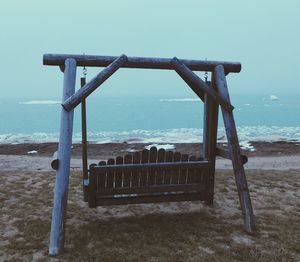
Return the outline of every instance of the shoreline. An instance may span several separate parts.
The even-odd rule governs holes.
[[[248,157],[269,156],[279,156],[300,155],[300,142],[296,141],[276,141],[272,142],[264,141],[250,141],[249,144],[254,147],[254,151],[242,149],[242,153],[247,155]],[[100,157],[105,159],[112,156],[123,155],[129,152],[141,151],[148,146],[153,145],[153,143],[144,143],[128,142],[124,141],[123,143],[100,143],[102,144],[92,143],[88,143],[88,153],[89,157],[99,158]],[[42,143],[38,143],[0,144],[0,155],[27,155],[31,152],[38,156],[48,157],[52,156],[55,151],[57,151],[58,146],[58,142],[44,142]],[[156,143],[160,146],[165,147],[171,147],[171,149],[165,148],[168,150],[178,151],[182,153],[199,155],[202,150],[202,143],[170,143],[167,142],[163,143]],[[81,143],[73,143],[72,157],[81,157]],[[218,147],[225,148],[227,147],[227,143],[218,143]],[[31,151],[37,151],[36,153]]]
[[[26,143],[24,144],[0,144],[0,169],[10,171],[14,170],[25,171],[53,171],[50,165],[53,153],[57,150],[58,143]],[[256,150],[250,151],[242,150],[243,154],[247,155],[248,159],[248,163],[243,166],[247,169],[276,170],[285,170],[300,169],[300,143],[296,142],[279,141],[275,142],[250,142]],[[88,164],[97,163],[101,160],[107,160],[110,158],[130,154],[136,151],[140,151],[152,144],[148,143],[108,143],[104,144],[88,144]],[[179,143],[170,145],[174,145],[175,149],[166,149],[169,150],[178,151],[182,153],[199,156],[202,151],[202,144],[198,143]],[[73,146],[71,165],[71,170],[82,170],[81,149],[81,144],[75,143]],[[232,169],[231,161],[217,156],[216,169]],[[226,149],[226,144],[221,143],[217,145]]]
[[[51,171],[56,172],[51,167],[51,162],[52,158],[47,156],[41,157],[37,156],[15,155],[0,155],[0,170],[5,171],[19,171],[26,172],[24,171],[39,172],[47,172]],[[300,170],[300,155],[293,155],[291,156],[273,156],[251,157],[248,158],[248,162],[244,166],[246,171],[249,170],[276,170],[280,171],[291,170]],[[220,158],[218,156],[216,163],[216,170],[233,170],[231,160]],[[82,160],[79,158],[71,158],[71,164],[70,169],[74,171],[82,171]],[[97,163],[101,160],[108,160],[106,159],[88,159],[88,164]]]

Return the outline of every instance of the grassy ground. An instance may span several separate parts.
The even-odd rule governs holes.
[[[59,258],[51,258],[47,257],[49,236],[54,178],[54,172],[0,172],[0,206],[1,210],[0,223],[0,261],[113,261],[300,261],[300,171],[253,171],[247,172],[257,228],[257,232],[251,236],[243,232],[243,224],[233,177],[232,171],[218,171],[216,176],[215,203],[213,208],[207,207],[198,202],[188,202],[106,207],[100,207],[96,209],[89,209],[82,199],[80,173],[72,173],[70,184],[65,251]]]

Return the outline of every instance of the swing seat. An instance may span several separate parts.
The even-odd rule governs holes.
[[[210,163],[194,156],[190,156],[178,152],[166,151],[162,149],[157,150],[155,146],[148,150],[146,149],[141,152],[136,152],[132,155],[129,154],[124,157],[119,157],[105,161],[100,161],[98,165],[94,164],[90,165],[89,172],[88,201],[90,207],[110,205],[163,202],[170,202],[200,200],[207,201],[209,180],[208,172],[205,172]]]

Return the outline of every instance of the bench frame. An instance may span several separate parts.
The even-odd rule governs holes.
[[[85,99],[119,69],[123,67],[128,68],[147,68],[154,69],[175,70],[178,74],[204,103],[203,160],[210,162],[206,169],[207,179],[207,196],[205,200],[208,204],[213,205],[215,166],[217,151],[216,141],[217,137],[218,115],[219,105],[221,109],[228,143],[228,152],[225,152],[224,156],[231,159],[233,167],[237,189],[244,221],[245,230],[250,233],[254,231],[253,211],[242,159],[233,113],[233,107],[230,102],[229,94],[226,79],[226,74],[240,72],[242,64],[235,62],[207,61],[196,60],[160,58],[128,57],[123,54],[119,57],[80,55],[68,55],[46,54],[43,59],[44,65],[59,66],[64,73],[63,96],[61,115],[60,137],[55,166],[57,170],[54,191],[54,199],[51,226],[49,255],[53,256],[57,255],[63,250],[64,244],[66,212],[69,182],[73,127],[73,113],[76,106],[82,103],[83,137],[83,156],[84,176],[83,183],[85,200],[89,197],[89,193],[86,189],[90,182],[88,177],[87,162]],[[79,66],[83,67],[88,66],[106,67],[89,82],[85,84],[85,79],[81,82],[82,88],[75,92],[76,69]],[[192,71],[206,71],[211,72],[211,82],[204,81]],[[169,201],[171,196],[161,196],[162,200]],[[122,201],[127,204],[127,199]],[[104,204],[110,204],[107,200]]]

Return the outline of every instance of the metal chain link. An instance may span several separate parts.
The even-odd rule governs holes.
[[[207,84],[208,80],[208,74],[207,70],[204,74],[205,81]],[[207,58],[205,58],[205,61],[207,61]]]
[[[87,74],[87,69],[84,65],[83,69],[83,73],[85,79]],[[82,54],[85,56],[85,53]]]
[[[83,74],[86,79],[87,71],[87,70],[85,66],[83,68]]]

